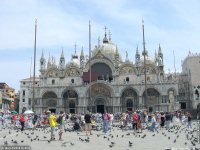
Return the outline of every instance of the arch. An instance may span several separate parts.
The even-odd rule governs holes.
[[[152,64],[147,64],[146,67],[146,73],[149,74],[156,74],[156,66]],[[144,65],[141,69],[141,73],[144,73],[144,68],[145,70]]]
[[[42,102],[43,106],[52,107],[56,107],[57,105],[57,96],[55,92],[51,91],[47,91],[43,93],[42,98]]]
[[[91,60],[90,62],[92,67],[94,64],[102,63],[106,64],[111,70],[113,75],[114,71],[114,67],[115,68],[113,63],[106,57],[104,58],[91,59]],[[89,67],[90,69],[89,65],[89,61],[88,61],[85,67],[85,70],[89,72]]]
[[[89,86],[87,92],[86,90],[88,97],[95,97],[96,95],[100,95],[108,97],[112,97],[113,94],[112,89],[111,87],[103,82],[99,82],[97,83],[93,83]]]
[[[136,91],[131,87],[128,87],[124,89],[121,94],[121,102],[120,100],[122,107],[123,111],[128,111],[126,110],[130,111],[135,110],[138,108],[139,102],[139,97]]]
[[[62,94],[63,105],[66,112],[71,113],[76,113],[76,107],[78,104],[78,96],[77,92],[73,89],[69,88],[70,89],[65,89]]]
[[[167,91],[167,93],[168,95],[170,91],[173,91],[176,96],[177,94],[177,92],[175,88],[174,87],[170,87]]]
[[[57,96],[55,92],[51,91],[45,91],[42,95],[42,99],[53,98],[57,98]]]
[[[126,74],[136,74],[136,70],[133,64],[122,64],[122,66],[120,66],[119,71],[120,76],[121,75]]]
[[[146,91],[143,92],[142,98],[143,102],[147,107],[150,112],[154,111],[154,112],[160,109],[158,107],[160,96],[160,94],[158,90],[154,88],[148,88],[147,91],[147,98],[146,95]]]
[[[45,74],[45,77],[58,77],[59,75],[59,70],[56,68],[51,68],[47,70]]]

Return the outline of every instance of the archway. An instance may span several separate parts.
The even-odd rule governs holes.
[[[147,105],[146,106],[149,111],[150,112],[154,112],[158,110],[158,107],[160,94],[157,90],[153,88],[149,88],[148,90],[147,88],[147,96],[146,98],[146,93],[144,90],[143,97],[143,103]]]
[[[50,91],[46,92],[45,92],[42,97],[42,102],[43,106],[46,110],[47,107],[49,111],[56,113],[57,100],[57,96],[54,92]]]
[[[138,101],[138,95],[135,90],[131,88],[126,88],[128,89],[125,89],[122,93],[121,99],[122,111],[133,111],[137,109],[138,109],[139,102]]]
[[[63,103],[65,111],[69,113],[76,113],[76,107],[78,104],[78,95],[75,90],[69,89],[71,90],[66,90],[63,94]]]

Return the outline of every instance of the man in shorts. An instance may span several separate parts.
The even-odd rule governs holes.
[[[91,136],[92,135],[91,130],[91,116],[89,112],[89,110],[85,115],[84,120],[85,118],[85,126],[86,134],[87,136],[89,132]]]

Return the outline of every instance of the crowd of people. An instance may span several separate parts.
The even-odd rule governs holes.
[[[71,131],[76,131],[85,132],[86,135],[92,135],[92,130],[98,130],[98,131],[102,130],[106,135],[112,127],[117,127],[122,130],[130,129],[137,133],[141,133],[145,129],[151,131],[149,132],[154,132],[158,130],[162,130],[166,129],[168,130],[171,126],[176,125],[180,126],[184,125],[188,127],[188,128],[192,128],[192,118],[189,112],[184,113],[180,111],[172,112],[157,112],[153,113],[146,110],[141,111],[136,111],[132,112],[130,111],[124,112],[120,112],[113,114],[105,111],[104,113],[92,113],[88,111],[86,113],[72,114],[68,114],[62,111],[57,114],[53,112],[47,111],[42,114],[27,114],[29,115],[21,114],[16,114],[8,113],[10,114],[2,113],[0,115],[0,120],[3,126],[9,126],[15,129],[20,128],[22,132],[25,129],[33,129],[41,127],[45,127],[50,126],[51,135],[50,136],[50,140],[55,140],[56,136],[55,133],[57,126],[59,130],[59,140],[62,140],[62,137],[68,123],[72,123]]]

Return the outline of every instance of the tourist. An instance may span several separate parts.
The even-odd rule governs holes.
[[[55,140],[55,131],[56,121],[56,117],[54,113],[55,112],[51,112],[51,113],[48,119],[50,125],[51,131],[51,136],[50,140]],[[48,111],[47,113],[49,113]]]
[[[91,130],[91,116],[89,111],[86,112],[88,113],[86,113],[84,118],[85,120],[85,126],[86,134],[87,136],[89,132],[91,136],[92,135]]]
[[[191,113],[188,113],[187,115],[187,119],[188,125],[187,123],[188,128],[192,128],[191,115]]]
[[[57,119],[58,120],[56,120],[59,125],[59,140],[63,140],[62,137],[62,135],[64,131],[64,117],[63,119],[64,115],[64,112],[62,111],[60,111],[59,116]]]
[[[25,119],[23,114],[21,114],[19,119],[21,126],[21,131],[25,131],[24,130]]]
[[[161,114],[161,119],[160,126],[162,130],[165,124],[165,115],[162,111]]]
[[[138,115],[136,112],[134,112],[132,118],[132,128],[136,133],[138,129],[137,127],[138,125],[138,118],[139,120]]]
[[[110,118],[109,113],[108,115],[107,111],[104,111],[104,113],[102,117],[103,117],[103,131],[106,135],[108,131],[108,126]]]

